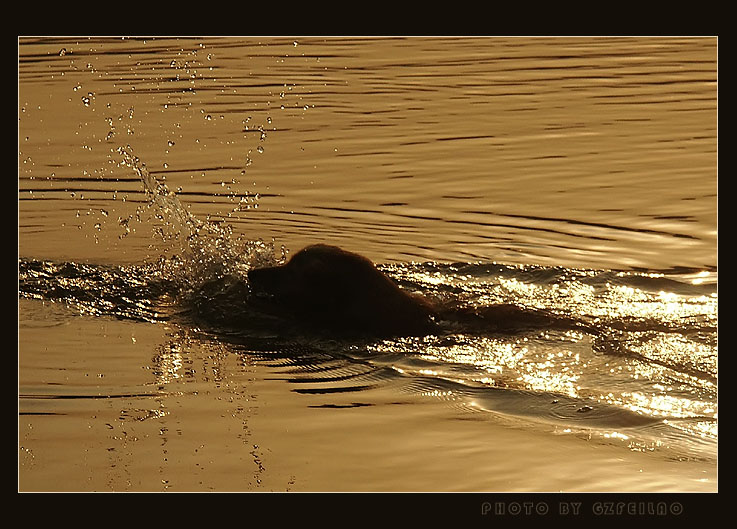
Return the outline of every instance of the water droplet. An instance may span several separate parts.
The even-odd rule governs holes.
[[[263,146],[258,145],[257,150],[259,153],[263,153],[264,151],[264,150]]]
[[[294,47],[297,47],[298,46],[298,42],[296,41],[294,41],[293,44]]]
[[[58,54],[60,56],[65,56],[67,53],[67,49],[62,47]]]
[[[267,117],[267,123],[271,124],[272,123],[272,119],[271,117]]]
[[[212,116],[208,114],[208,115],[205,116],[205,120],[209,120],[208,121],[212,120]]]
[[[168,146],[171,147],[175,145],[175,142],[171,140],[168,141]]]

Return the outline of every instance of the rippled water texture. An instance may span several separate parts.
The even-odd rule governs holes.
[[[135,176],[119,167],[114,148],[130,143],[154,175],[164,177],[199,217],[220,214],[249,238],[276,238],[290,249],[325,240],[378,260],[494,261],[586,267],[667,269],[675,266],[712,267],[716,265],[716,51],[714,39],[515,39],[301,40],[296,47],[291,40],[93,40],[20,41],[20,233],[25,256],[75,258],[99,257],[103,252],[89,243],[103,236],[113,257],[136,261],[143,250],[132,243],[116,244],[116,237],[127,230],[114,222],[131,214],[143,191]],[[99,222],[109,228],[104,233],[94,230]]]
[[[481,39],[23,39],[19,43],[19,463],[21,489],[44,490],[67,474],[66,490],[715,490],[717,441],[717,49],[715,38]],[[261,312],[247,282],[248,270],[284,262],[306,244],[329,243],[366,256],[404,289],[464,314],[429,336],[349,339],[313,332]],[[496,303],[548,318],[551,324],[505,332],[483,316]]]

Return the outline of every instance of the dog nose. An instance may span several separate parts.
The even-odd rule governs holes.
[[[281,276],[283,272],[280,267],[265,267],[267,268],[262,268],[250,270],[247,274],[249,283],[254,290],[258,292],[274,295],[276,294],[281,280]]]

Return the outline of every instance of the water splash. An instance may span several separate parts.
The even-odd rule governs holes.
[[[155,209],[157,218],[165,224],[158,234],[166,241],[184,241],[179,253],[170,259],[160,261],[163,272],[195,287],[206,282],[230,276],[242,281],[247,281],[247,271],[255,267],[272,266],[283,262],[286,257],[286,250],[283,246],[277,253],[274,243],[234,235],[232,227],[228,224],[199,219],[191,214],[175,193],[168,188],[165,183],[156,179],[148,170],[145,163],[133,153],[132,147],[128,146],[118,148],[118,153],[122,156],[123,164],[131,168],[141,180],[150,207]]]
[[[144,190],[148,199],[160,208],[167,217],[178,220],[182,227],[186,228],[191,236],[204,223],[192,215],[191,215],[187,209],[183,206],[174,192],[170,191],[164,183],[159,181],[151,175],[146,166],[138,157],[133,154],[132,148],[129,145],[125,147],[119,147],[118,152],[123,158],[123,164],[133,169],[144,185]]]

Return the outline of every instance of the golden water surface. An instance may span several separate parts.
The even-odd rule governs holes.
[[[169,220],[150,208],[140,178],[122,158],[130,152],[198,218],[229,225],[240,238],[265,240],[292,253],[315,241],[336,244],[380,262],[491,263],[686,275],[689,285],[717,282],[717,40],[708,38],[33,38],[19,39],[18,220],[19,258],[105,265],[142,264],[178,252],[163,233]],[[49,300],[19,300],[19,490],[545,490],[716,490],[716,459],[711,447],[704,456],[658,455],[658,442],[634,443],[617,430],[598,436],[559,427],[532,427],[508,416],[485,413],[440,391],[388,381],[357,393],[314,393],[294,382],[295,368],[285,360],[257,361],[230,344],[191,335],[189,329],[89,315]],[[630,288],[621,292],[632,319],[692,307],[665,291],[655,307]],[[699,297],[707,315],[716,319],[716,292]],[[708,396],[698,406],[713,414],[706,433],[716,437],[716,416]],[[653,356],[682,345],[665,337]],[[663,406],[672,414],[675,409],[664,386]],[[572,345],[565,355],[582,353],[584,345]],[[703,391],[715,395],[715,381]]]

